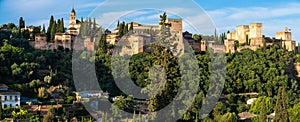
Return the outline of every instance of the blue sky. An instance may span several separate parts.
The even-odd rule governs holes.
[[[25,19],[26,25],[48,25],[49,19],[51,15],[54,15],[55,19],[64,18],[66,25],[68,24],[69,14],[74,5],[78,19],[89,16],[96,17],[98,22],[104,27],[110,28],[114,28],[116,20],[136,21],[145,24],[156,24],[162,11],[167,11],[170,17],[181,17],[184,21],[184,30],[190,31],[194,33],[212,34],[216,27],[219,33],[225,32],[228,30],[234,31],[235,25],[245,25],[256,22],[263,22],[263,35],[274,37],[277,31],[283,31],[284,27],[290,27],[293,33],[293,39],[300,42],[300,0],[218,0],[194,0],[196,1],[178,0],[167,1],[157,0],[146,1],[138,0],[106,0],[108,1],[100,0],[0,0],[0,24],[11,22],[18,23],[19,16],[21,16]]]

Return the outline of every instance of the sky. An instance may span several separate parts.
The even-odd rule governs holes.
[[[0,0],[0,24],[3,24],[11,22],[18,24],[18,21],[21,16],[25,19],[25,25],[48,25],[51,14],[55,19],[64,18],[65,22],[65,25],[68,25],[70,10],[74,7],[77,14],[77,19],[89,17],[95,17],[100,26],[111,29],[115,28],[117,20],[129,22],[134,21],[144,24],[156,24],[159,19],[159,15],[166,11],[169,17],[174,18],[182,18],[184,22],[183,27],[183,31],[189,31],[193,33],[208,34],[213,34],[215,29],[220,33],[227,32],[227,30],[234,31],[236,25],[247,25],[258,22],[263,23],[263,34],[270,37],[274,37],[276,32],[283,31],[285,27],[289,27],[292,32],[293,40],[300,42],[300,0],[193,0],[174,0],[170,1],[154,0],[149,1],[149,0],[98,0]]]

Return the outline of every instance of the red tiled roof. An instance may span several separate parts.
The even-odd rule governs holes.
[[[243,113],[239,113],[238,116],[240,118],[246,118],[247,119],[252,118],[256,116],[255,114],[252,114],[248,112],[241,112]]]

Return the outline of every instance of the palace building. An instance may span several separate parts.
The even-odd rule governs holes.
[[[35,41],[32,43],[29,44],[31,45],[37,49],[48,50],[48,49],[52,50],[54,49],[58,49],[58,47],[62,47],[66,49],[74,49],[74,48],[82,50],[86,49],[86,50],[90,51],[94,51],[96,48],[96,39],[98,38],[93,38],[85,36],[86,37],[80,37],[78,36],[80,32],[81,25],[82,23],[78,20],[76,18],[76,12],[74,8],[73,7],[70,13],[70,19],[69,24],[67,30],[67,32],[63,33],[57,33],[55,34],[54,43],[51,43],[47,42],[47,38],[50,38],[43,34],[36,34],[35,37]],[[83,40],[75,43],[76,39],[79,40]]]
[[[296,41],[292,40],[292,35],[288,28],[285,28],[284,32],[277,32],[275,38],[265,37],[262,33],[263,26],[262,23],[253,23],[249,25],[246,25],[236,26],[236,30],[235,32],[227,33],[227,37],[224,42],[225,50],[228,53],[242,50],[247,48],[249,49],[256,50],[261,47],[266,46],[268,46],[276,44],[281,46],[289,51],[291,51],[295,50],[295,42]],[[235,48],[235,43],[237,43],[237,41],[239,46]]]
[[[79,20],[76,19],[76,13],[73,7],[70,14],[70,20],[67,32],[65,33],[58,33],[55,35],[55,39],[54,48],[56,49],[60,46],[64,48],[66,48],[73,49],[74,45],[74,42],[79,33],[81,24]]]

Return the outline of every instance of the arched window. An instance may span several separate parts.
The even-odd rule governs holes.
[[[4,104],[4,108],[7,108],[7,106],[8,105]]]

